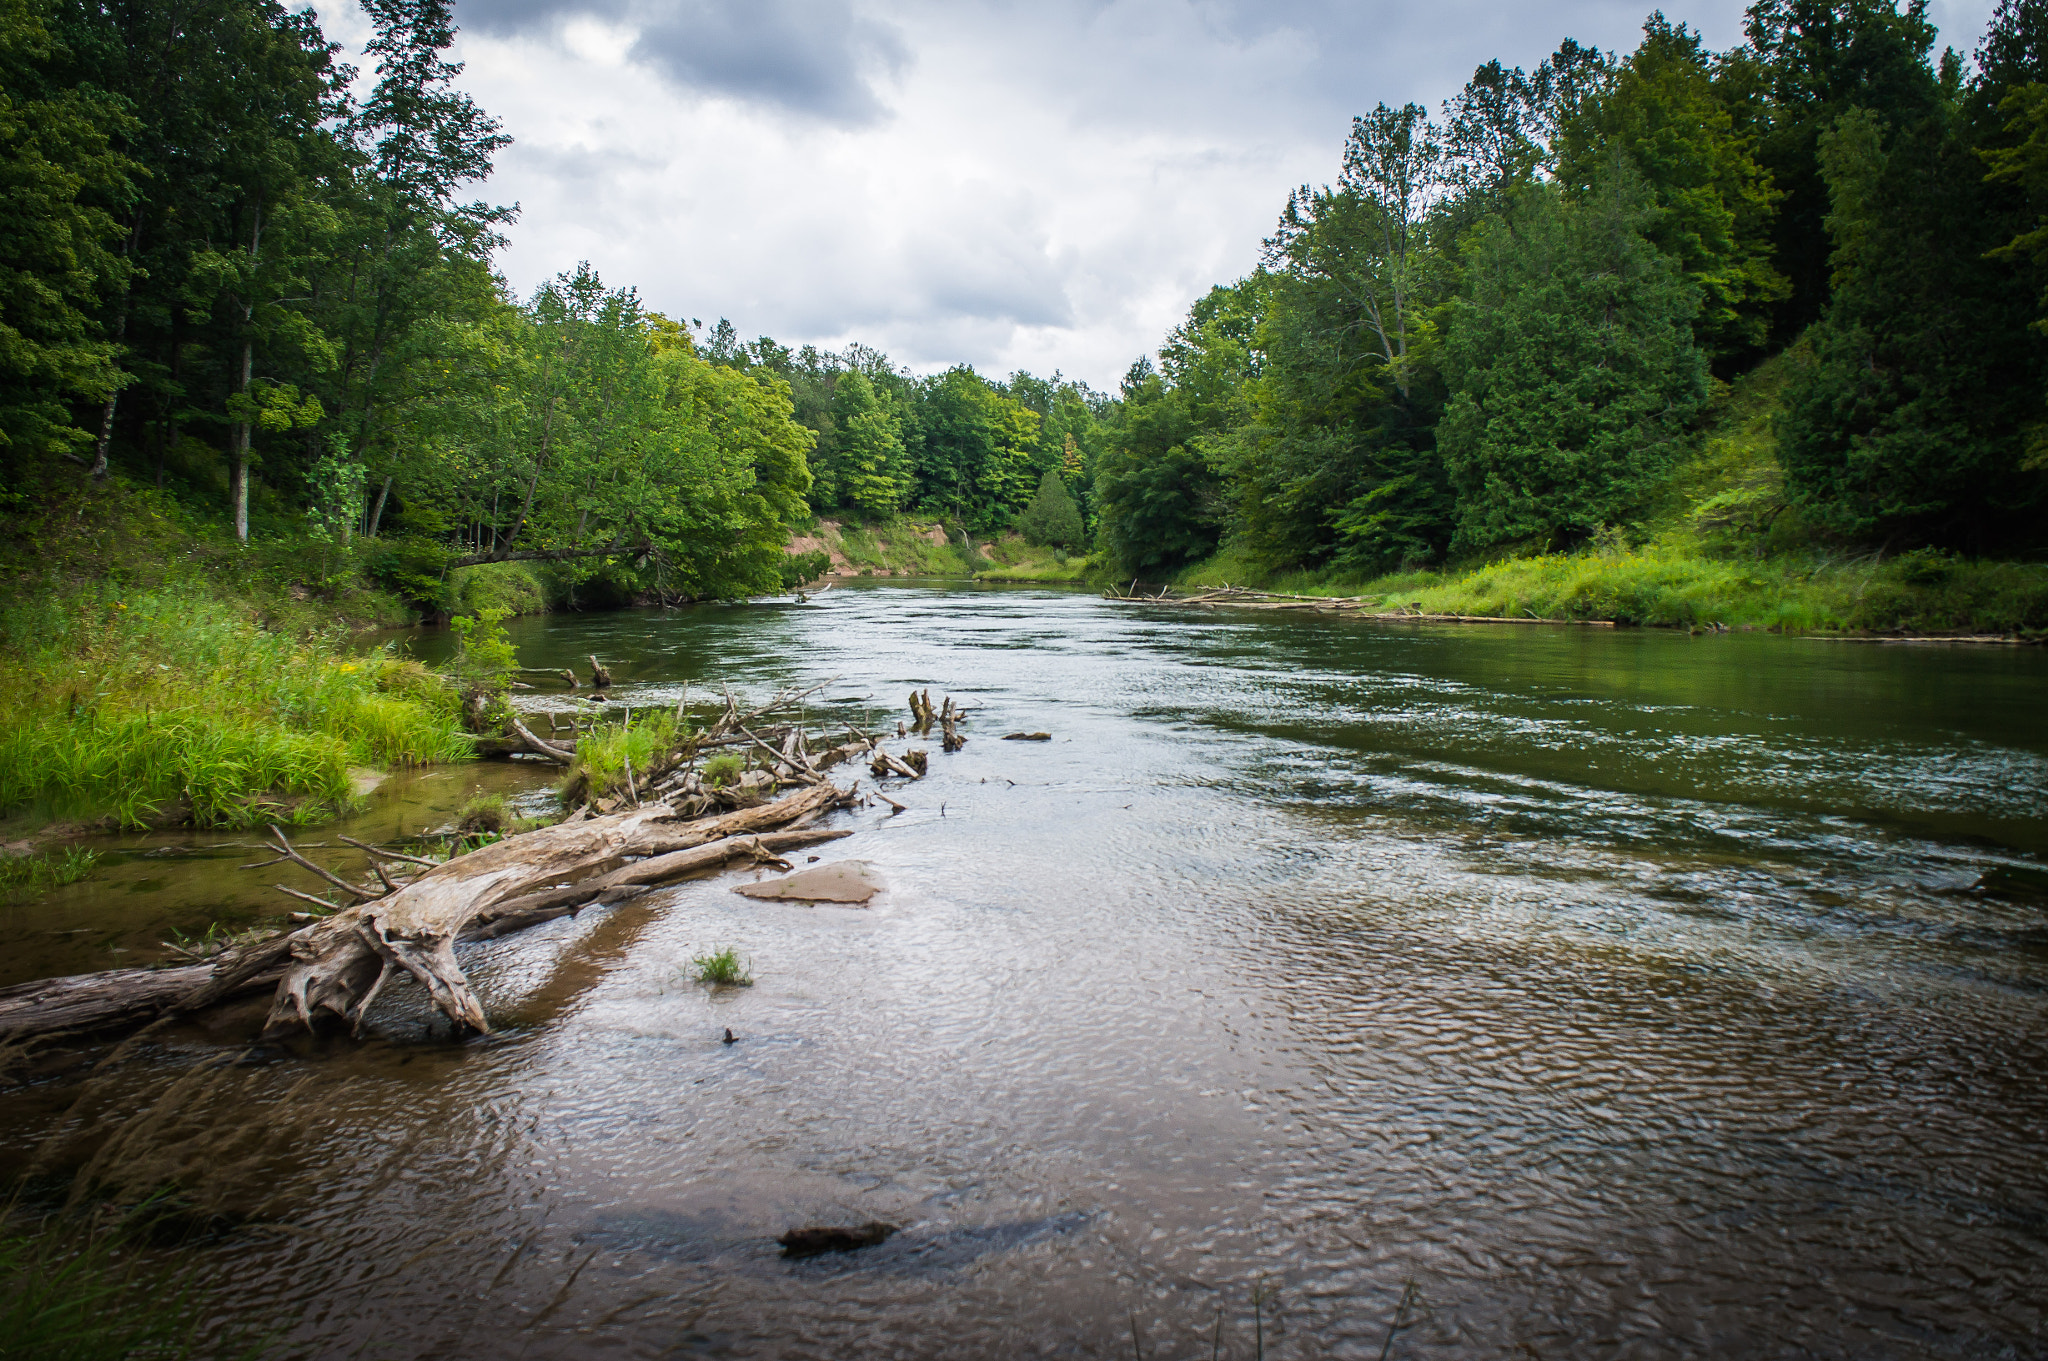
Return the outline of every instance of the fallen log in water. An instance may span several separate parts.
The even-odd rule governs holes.
[[[15,1042],[60,1032],[101,1033],[144,1025],[168,1014],[194,1012],[272,986],[277,990],[263,1033],[274,1036],[333,1016],[357,1026],[381,988],[401,970],[420,980],[438,1008],[461,1028],[488,1031],[483,1011],[453,955],[456,941],[495,937],[552,919],[611,892],[635,890],[745,857],[780,864],[775,852],[839,838],[849,833],[800,827],[831,809],[852,803],[853,792],[820,782],[770,804],[688,822],[663,803],[594,819],[578,815],[558,825],[516,835],[431,867],[379,896],[344,907],[301,928],[235,946],[209,962],[158,969],[126,969],[0,988],[0,1040]],[[315,865],[314,871],[355,896],[368,894]],[[402,864],[420,860],[377,851],[373,855]],[[285,858],[305,863],[277,833]]]
[[[264,1032],[268,1035],[309,1027],[325,1012],[357,1025],[383,985],[402,969],[426,987],[435,1005],[461,1029],[488,1032],[488,1021],[452,953],[456,940],[479,913],[561,883],[573,884],[609,871],[630,856],[653,855],[798,820],[852,799],[852,793],[821,783],[771,804],[696,823],[682,823],[669,805],[656,802],[631,811],[562,824],[510,837],[432,869],[388,896],[347,908],[290,936],[290,959]]]

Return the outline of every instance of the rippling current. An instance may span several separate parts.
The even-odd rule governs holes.
[[[0,1155],[44,1180],[173,1187],[214,1226],[199,1253],[237,1321],[281,1332],[283,1354],[364,1357],[2026,1357],[2048,1355],[2048,872],[2048,656],[2035,649],[1916,648],[1548,627],[1420,627],[1122,606],[1077,593],[885,586],[837,588],[807,604],[517,620],[522,663],[560,667],[598,653],[632,705],[834,678],[809,717],[898,716],[913,685],[972,704],[968,745],[886,806],[837,815],[858,834],[822,851],[872,863],[889,889],[867,909],[757,903],[705,879],[465,952],[497,1034],[457,1046],[425,1023],[421,993],[392,986],[371,1039],[248,1050],[246,1012],[0,1096]],[[176,860],[133,855],[61,910],[199,910]],[[877,1220],[904,1230],[865,1252],[791,1263],[772,1240],[792,1225]],[[729,945],[751,959],[756,986],[712,992],[686,979],[692,956]],[[374,835],[428,818],[411,784],[355,821]],[[0,931],[19,950],[50,923],[30,917]],[[538,788],[542,772],[519,764],[489,778]]]

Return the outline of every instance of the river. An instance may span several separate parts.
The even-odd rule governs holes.
[[[467,950],[495,1035],[458,1045],[424,1026],[421,993],[393,985],[368,1038],[246,1049],[246,1011],[0,1095],[0,1159],[52,1186],[85,1170],[118,1188],[172,1187],[211,1232],[196,1250],[235,1317],[283,1329],[283,1354],[364,1357],[1890,1357],[2048,1356],[2048,871],[2048,655],[2037,649],[1924,647],[1552,627],[1404,626],[1247,612],[1144,609],[1056,590],[850,584],[797,604],[539,617],[510,626],[526,666],[609,663],[631,705],[834,678],[810,716],[900,715],[913,685],[971,703],[970,743],[884,806],[837,815],[858,834],[823,850],[872,863],[889,889],[867,909],[758,903],[705,879]],[[143,961],[166,930],[277,912],[242,849],[193,835],[114,839],[102,874],[0,922],[13,976]],[[481,786],[545,797],[546,770],[520,761],[394,778],[351,823],[359,836],[429,827]],[[865,1252],[787,1262],[772,1240],[792,1225],[871,1221],[903,1230]],[[692,956],[730,945],[751,961],[755,986],[713,991],[687,980]]]

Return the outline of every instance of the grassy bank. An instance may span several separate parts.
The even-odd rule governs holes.
[[[789,551],[795,554],[817,551],[827,553],[833,574],[843,576],[918,576],[963,577],[970,575],[973,550],[964,535],[934,520],[901,517],[870,524],[824,519],[792,539]]]
[[[2048,566],[1926,557],[1837,560],[1789,555],[1758,561],[1725,560],[1665,544],[1640,549],[1514,558],[1461,571],[1404,573],[1361,580],[1331,573],[1256,574],[1223,555],[1181,574],[1175,584],[1189,588],[1230,583],[1305,595],[1363,597],[1390,610],[1412,606],[1430,613],[1570,619],[1606,619],[1647,626],[1756,628],[1783,631],[1864,630],[1875,631],[2033,633],[2048,629]]]
[[[1010,534],[980,546],[984,557],[993,564],[974,573],[975,579],[981,581],[1076,583],[1087,580],[1095,560],[1083,554],[1069,554],[1053,548],[1028,544],[1018,534]]]
[[[239,545],[182,516],[175,502],[110,483],[62,491],[15,520],[0,554],[9,588],[0,601],[0,818],[223,826],[313,821],[354,802],[352,768],[440,762],[473,755],[455,691],[438,676],[383,653],[362,653],[347,641],[360,628],[408,622],[414,616],[397,597],[364,581],[354,553],[316,541]]]
[[[353,802],[351,767],[419,764],[467,758],[475,748],[461,728],[456,693],[436,675],[382,653],[357,655],[336,632],[294,634],[260,627],[249,606],[180,584],[146,592],[80,591],[66,597],[12,602],[0,609],[0,814],[89,819],[110,816],[127,827],[182,821],[204,826],[252,826],[271,820],[308,822]]]
[[[1386,609],[1417,607],[1428,613],[1560,619],[1605,619],[1646,626],[1823,631],[2037,634],[2048,632],[2048,565],[1970,560],[1922,551],[1889,557],[1836,553],[1805,526],[1785,499],[1774,431],[1788,370],[1782,358],[1763,366],[1720,395],[1711,423],[1640,523],[1612,527],[1579,553],[1527,555],[1377,576],[1330,570],[1263,571],[1228,549],[1177,574],[1172,584],[1185,588],[1229,584],[1314,596],[1364,597]]]

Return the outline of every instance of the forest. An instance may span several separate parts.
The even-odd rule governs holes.
[[[1208,562],[1244,577],[1350,580],[1677,541],[1695,559],[1836,555],[1953,560],[2038,558],[2048,484],[2043,319],[2048,283],[2048,108],[2041,3],[2003,0],[1972,57],[1940,51],[1922,0],[1758,0],[1742,46],[1720,53],[1659,12],[1625,56],[1566,40],[1532,71],[1488,61],[1440,110],[1380,104],[1355,119],[1333,182],[1288,194],[1252,274],[1212,289],[1112,396],[1060,375],[990,380],[964,365],[918,377],[863,344],[835,354],[663,314],[580,263],[522,298],[492,266],[517,210],[470,197],[509,138],[458,86],[448,0],[373,0],[368,93],[310,13],[247,0],[210,0],[199,8],[13,0],[0,38],[6,182],[0,496],[31,520],[82,483],[115,478],[243,541],[315,544],[329,570],[360,574],[432,615],[461,606],[454,570],[498,561],[548,564],[552,586],[594,600],[726,598],[782,588],[818,569],[783,546],[821,514],[876,522],[907,511],[983,537],[1015,529],[1048,490],[1074,512],[1031,538],[1096,552],[1099,574],[1166,579]],[[1727,454],[1738,417],[1764,447]]]
[[[1924,0],[1759,0],[1746,11],[1746,44],[1717,54],[1684,24],[1653,13],[1634,52],[1616,56],[1568,40],[1532,71],[1489,61],[1439,110],[1382,104],[1355,118],[1335,181],[1289,195],[1256,271],[1199,299],[1158,355],[1132,366],[1093,490],[1102,541],[1129,574],[1168,577],[1210,559],[1242,580],[1292,570],[1304,584],[1485,567],[1533,556],[1632,555],[1651,545],[1705,573],[1715,559],[1908,560],[1930,581],[1989,557],[2037,558],[2048,541],[2043,332],[2048,260],[2048,5],[2002,0],[1971,61],[1936,43]],[[2026,576],[2021,611],[2039,628],[2041,583]]]

